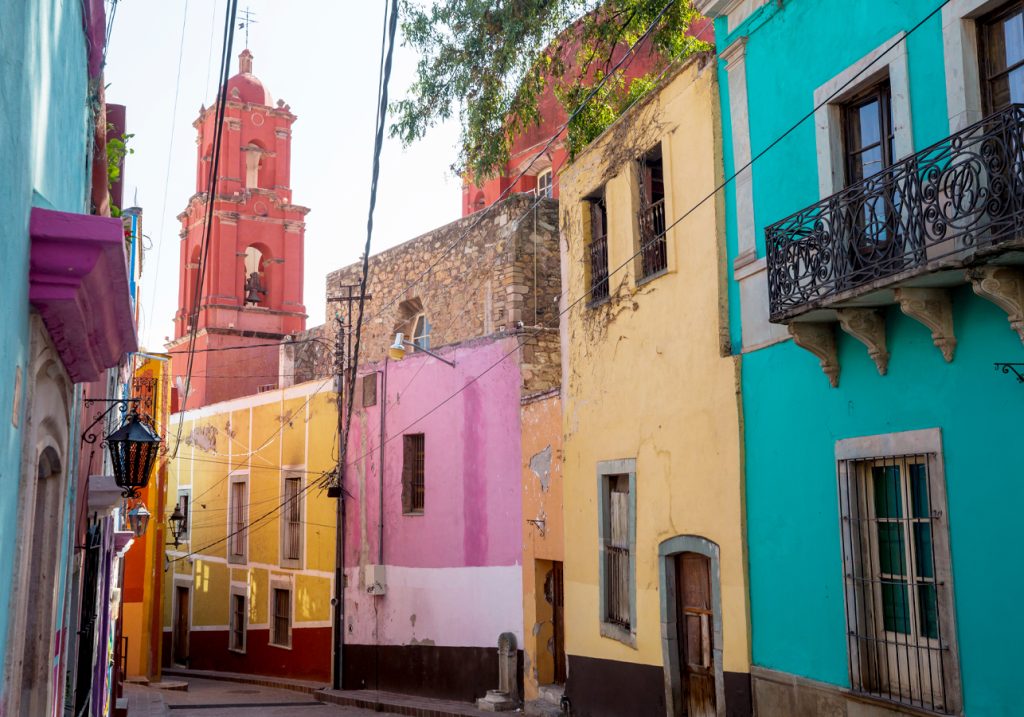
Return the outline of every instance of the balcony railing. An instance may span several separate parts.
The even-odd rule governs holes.
[[[818,308],[825,308],[916,275],[969,264],[975,257],[1004,249],[1008,243],[1024,236],[1024,105],[1013,105],[953,135],[766,228],[767,265],[771,319],[779,323]]]
[[[587,250],[590,272],[590,293],[589,304],[599,303],[609,298],[609,280],[607,234],[592,238]]]
[[[641,279],[652,276],[667,269],[667,257],[665,209],[665,199],[661,199],[640,211],[639,219],[641,250],[642,270]]]

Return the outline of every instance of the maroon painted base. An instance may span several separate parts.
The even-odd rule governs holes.
[[[328,683],[331,677],[331,627],[292,629],[292,649],[269,645],[269,629],[250,629],[247,633],[245,654],[228,650],[229,631],[194,631],[189,634],[189,668],[270,676]],[[170,649],[164,649],[164,664],[169,667]],[[170,644],[170,633],[165,633],[164,648]]]

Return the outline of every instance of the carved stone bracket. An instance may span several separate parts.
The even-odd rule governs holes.
[[[946,362],[952,362],[957,342],[954,333],[951,298],[948,291],[941,289],[919,288],[896,288],[894,293],[902,312],[930,329],[934,344],[941,352]]]
[[[840,369],[835,336],[834,324],[827,322],[794,322],[789,325],[789,332],[797,345],[812,353],[820,360],[821,368],[829,379],[830,385],[834,388],[838,387]]]
[[[967,276],[972,284],[974,292],[980,297],[990,300],[1006,312],[1011,326],[1024,343],[1024,271],[1015,268],[998,266],[986,266],[967,270]]]
[[[843,309],[836,312],[840,325],[845,332],[859,341],[866,346],[870,357],[874,362],[880,375],[886,375],[890,355],[887,351],[885,325],[884,317],[877,311],[870,309]]]

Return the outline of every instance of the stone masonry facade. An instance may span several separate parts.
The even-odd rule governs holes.
[[[523,377],[523,394],[531,394],[558,386],[561,378],[558,326],[558,304],[561,288],[557,200],[539,199],[529,194],[516,194],[493,206],[485,217],[475,213],[370,257],[368,292],[372,298],[366,301],[359,364],[380,362],[399,331],[411,339],[417,315],[424,314],[430,325],[430,348],[434,350],[485,336],[526,335],[518,357]],[[288,364],[296,383],[324,375],[323,347],[334,343],[338,325],[333,320],[296,335]],[[326,288],[327,298],[345,295],[349,285],[356,294],[362,267],[358,262],[328,274]],[[329,301],[328,315],[343,306]]]

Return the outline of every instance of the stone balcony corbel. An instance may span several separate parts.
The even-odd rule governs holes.
[[[952,312],[952,304],[949,292],[943,289],[929,288],[897,288],[893,292],[903,314],[922,324],[931,331],[933,342],[941,352],[946,362],[952,362],[957,343],[954,332]]]
[[[887,350],[886,342],[885,321],[883,316],[878,311],[871,309],[841,309],[836,312],[839,323],[844,332],[861,342],[867,347],[870,358],[873,360],[880,375],[885,376],[890,355]]]
[[[975,294],[994,303],[1006,312],[1011,326],[1024,343],[1024,270],[1005,266],[984,266],[966,270],[966,275],[972,285]]]
[[[815,355],[819,360],[823,371],[829,379],[830,385],[834,388],[838,388],[840,368],[838,357],[834,324],[830,322],[792,322],[788,327],[795,344]]]

